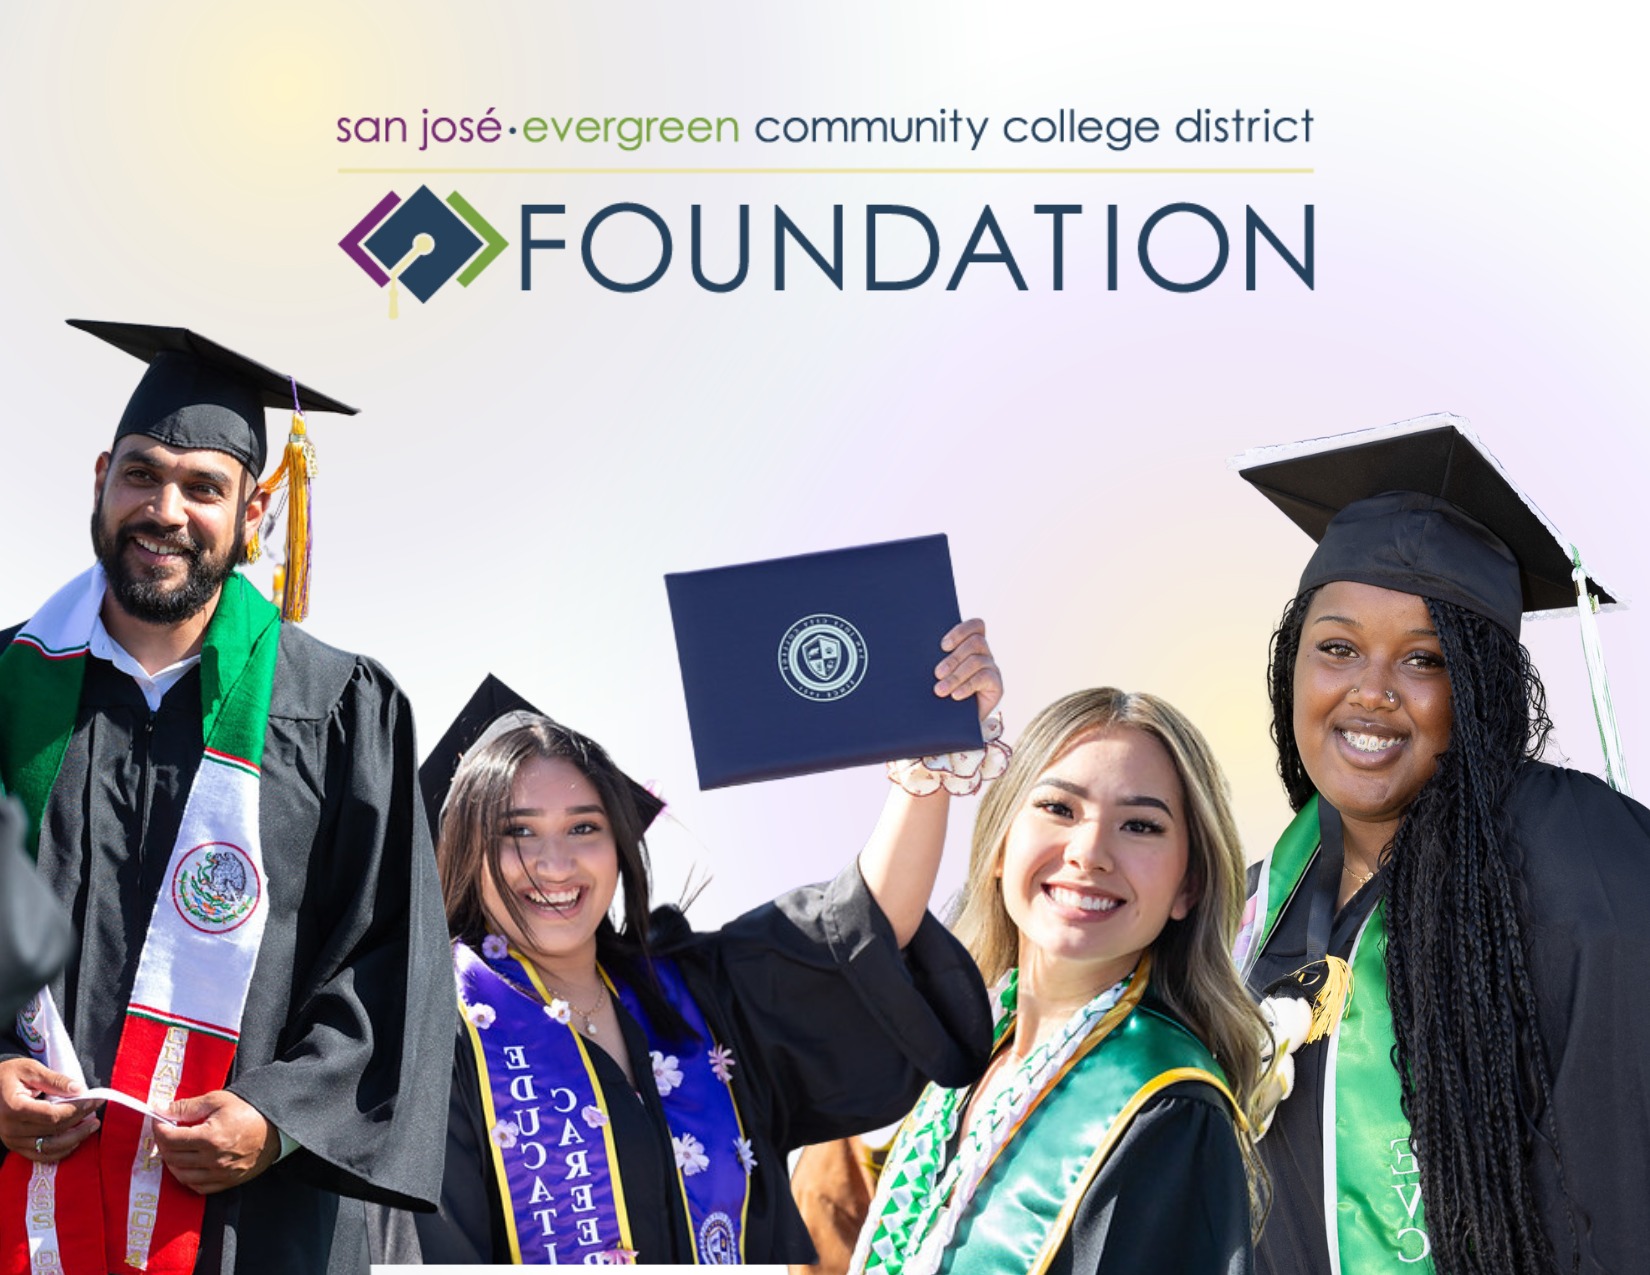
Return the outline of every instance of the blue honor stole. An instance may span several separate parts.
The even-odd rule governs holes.
[[[610,1119],[610,1106],[583,1036],[569,1024],[567,1010],[546,990],[531,963],[514,951],[489,960],[460,942],[453,947],[460,1002],[479,1076],[494,1174],[500,1187],[512,1261],[531,1264],[628,1263],[638,1261]],[[700,1265],[741,1263],[750,1172],[755,1166],[728,1080],[734,1057],[717,1043],[674,964],[660,959],[652,964],[660,989],[698,1041],[684,1054],[684,1040],[664,1041],[632,990],[601,976],[648,1036],[653,1072],[637,1079],[657,1086],[672,1138],[680,1203]],[[631,1102],[635,1095],[619,1092],[612,1101]],[[648,1253],[643,1259],[657,1262],[667,1255]]]

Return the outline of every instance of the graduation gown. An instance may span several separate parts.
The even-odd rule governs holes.
[[[259,790],[259,824],[271,902],[228,1086],[301,1146],[248,1184],[207,1197],[197,1272],[366,1271],[365,1199],[429,1208],[438,1194],[442,1121],[450,1056],[451,974],[437,877],[418,791],[412,722],[406,698],[376,663],[328,648],[292,625],[282,627]],[[134,681],[107,662],[89,656],[75,726],[41,828],[38,869],[74,922],[79,940],[52,988],[90,1086],[108,1083],[143,942],[203,747],[199,666],[183,676],[152,714]],[[26,1053],[7,1025],[0,1055]]]
[[[1193,1083],[1171,1086],[1139,1112],[1081,1200],[1070,1229],[1048,1268],[1049,1275],[1136,1275],[1140,1272],[1174,1272],[1186,1275],[1249,1275],[1254,1269],[1247,1180],[1229,1108],[1224,1098],[1205,1084]]]
[[[1516,780],[1507,808],[1521,884],[1529,967],[1537,998],[1538,1022],[1553,1084],[1553,1105],[1565,1178],[1580,1240],[1582,1272],[1650,1270],[1650,1008],[1643,995],[1643,972],[1650,967],[1650,809],[1613,791],[1594,776],[1541,763],[1525,763]],[[1279,1108],[1273,1127],[1258,1146],[1272,1179],[1274,1202],[1257,1254],[1259,1270],[1277,1275],[1312,1275],[1329,1270],[1322,1181],[1322,1104],[1327,1050],[1319,1041],[1296,1052],[1297,1089]],[[1252,970],[1250,985],[1255,990],[1298,967],[1305,954],[1305,891],[1286,910]],[[1540,1218],[1562,1270],[1569,1270],[1572,1249],[1553,1157],[1538,1146],[1533,1167]],[[1379,896],[1379,874],[1336,917],[1328,951],[1342,956]]]
[[[655,951],[674,960],[716,1039],[733,1052],[732,1089],[757,1162],[751,1181],[743,1249],[747,1263],[809,1262],[815,1250],[788,1189],[787,1153],[796,1147],[878,1127],[902,1117],[930,1076],[955,1085],[970,1083],[990,1057],[991,1016],[983,985],[968,952],[930,915],[903,952],[853,864],[835,882],[793,891],[711,933],[694,933],[676,908],[658,909],[652,915]],[[457,1025],[440,1214],[418,1216],[374,1210],[376,1262],[481,1263],[510,1261],[500,1193],[493,1175],[478,1077],[469,1038]],[[589,1051],[610,1101],[611,1125],[640,1263],[694,1263],[694,1244],[680,1206],[670,1134],[652,1077],[648,1043],[637,1023],[616,1003],[638,1094],[602,1048]]]

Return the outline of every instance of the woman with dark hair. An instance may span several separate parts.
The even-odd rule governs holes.
[[[893,857],[891,840],[875,838],[832,884],[795,890],[711,933],[693,932],[678,908],[652,909],[644,835],[661,802],[625,776],[596,742],[530,710],[497,717],[464,752],[441,808],[437,854],[454,947],[460,1017],[440,1213],[386,1218],[376,1261],[440,1263],[766,1263],[813,1260],[812,1244],[788,1192],[786,1154],[794,1147],[862,1131],[899,1118],[930,1075],[964,1083],[984,1066],[990,1015],[967,954],[925,910],[940,855]],[[977,620],[947,634],[935,692],[994,706],[1001,684]],[[916,800],[896,788],[886,817],[901,822]]]
[[[1590,776],[1539,762],[1551,729],[1541,684],[1519,639],[1521,612],[1564,605],[1571,565],[1541,518],[1454,418],[1428,420],[1304,446],[1296,456],[1264,456],[1244,474],[1321,541],[1273,638],[1269,680],[1280,771],[1298,817],[1258,868],[1237,953],[1254,993],[1312,998],[1313,1033],[1293,1059],[1296,1091],[1282,1102],[1261,1148],[1275,1203],[1256,1255],[1265,1273],[1431,1269],[1453,1275],[1650,1270],[1650,1020],[1638,982],[1650,953],[1650,812]]]

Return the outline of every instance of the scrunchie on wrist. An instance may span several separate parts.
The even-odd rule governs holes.
[[[1001,738],[1003,730],[1000,712],[994,712],[981,723],[984,742],[982,748],[914,759],[907,759],[887,762],[889,779],[914,796],[926,796],[943,789],[953,795],[969,795],[977,792],[985,781],[997,778],[1006,768],[1012,750]]]

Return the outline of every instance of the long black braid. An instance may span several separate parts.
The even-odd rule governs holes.
[[[1387,926],[1386,969],[1404,1114],[1410,1122],[1435,1269],[1448,1275],[1535,1275],[1555,1269],[1551,1246],[1538,1221],[1530,1162],[1538,1141],[1550,1149],[1561,1190],[1564,1180],[1551,1099],[1551,1077],[1540,1035],[1524,940],[1525,905],[1515,846],[1503,813],[1521,763],[1539,757],[1552,730],[1541,682],[1525,648],[1500,626],[1459,606],[1427,600],[1449,677],[1453,718],[1449,745],[1385,850]],[[1301,761],[1293,730],[1293,683],[1301,633],[1312,591],[1292,600],[1274,634],[1269,679],[1280,774],[1297,812],[1315,791]],[[1565,1200],[1572,1270],[1579,1264],[1573,1212]]]

